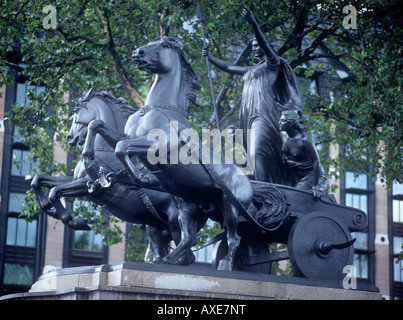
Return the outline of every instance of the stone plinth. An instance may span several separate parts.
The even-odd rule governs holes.
[[[42,275],[28,293],[15,294],[2,297],[0,299],[73,300],[117,300],[182,299],[212,299],[281,300],[285,299],[300,300],[381,300],[381,295],[376,287],[358,285],[357,289],[343,289],[341,282],[316,280],[292,277],[281,277],[273,275],[242,273],[244,272],[226,272],[198,266],[184,267],[165,265],[157,265],[141,263],[126,262],[118,265],[107,265],[61,269]]]

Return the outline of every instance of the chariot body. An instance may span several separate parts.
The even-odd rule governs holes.
[[[239,222],[238,231],[242,238],[241,242],[234,259],[234,270],[258,273],[271,273],[271,262],[289,259],[293,268],[294,276],[300,276],[310,278],[334,280],[341,280],[346,274],[353,263],[355,239],[352,238],[351,232],[359,231],[365,228],[367,224],[367,216],[363,211],[350,207],[337,204],[332,195],[319,198],[314,198],[311,192],[283,185],[252,181],[254,192],[254,198],[247,211],[247,216],[242,216]],[[213,254],[213,266],[215,266],[226,251],[227,246],[225,240],[220,240],[215,246]],[[286,244],[288,249],[270,252],[268,248],[270,243]]]

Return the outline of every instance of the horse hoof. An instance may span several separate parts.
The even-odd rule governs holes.
[[[159,258],[155,258],[149,263],[156,264],[163,264],[163,260],[162,262],[163,259]]]
[[[220,260],[218,265],[217,269],[223,271],[232,271],[232,265],[228,260],[224,259],[222,260]]]
[[[163,264],[172,264],[171,260],[165,257],[165,258],[160,259],[160,263]]]
[[[75,230],[91,230],[86,221],[82,219],[78,219],[76,220],[71,220],[68,224],[69,227],[74,229]]]
[[[179,259],[178,260],[176,263],[177,265],[186,266],[187,266],[195,262],[196,259],[194,254],[193,253],[189,253]]]

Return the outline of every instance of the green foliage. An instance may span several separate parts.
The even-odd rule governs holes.
[[[219,234],[223,231],[220,224],[217,222],[213,222],[215,221],[208,220],[208,221],[200,230],[197,234],[197,244],[195,247],[196,249],[204,246],[210,240],[215,236]]]
[[[90,221],[89,227],[97,233],[102,235],[104,244],[109,246],[122,242],[123,232],[118,224],[121,221],[108,213],[102,211],[101,207],[92,202],[86,200],[78,199],[65,199],[74,202],[74,210],[71,211],[73,218],[80,218],[85,220]]]
[[[145,253],[147,249],[148,241],[148,237],[146,232],[143,226],[138,225],[134,225],[130,232],[126,236],[126,248],[125,246],[126,254],[126,260],[131,261],[136,261],[140,262],[144,261]]]
[[[293,274],[292,266],[289,260],[282,260],[281,262],[277,261],[272,262],[271,269],[271,274],[279,275],[284,276],[292,276]],[[271,253],[276,251],[280,251],[285,249],[288,247],[284,244],[274,243],[269,244],[269,249]]]
[[[304,1],[200,0],[204,26],[211,54],[233,63],[252,36],[252,29],[241,16],[242,7],[248,7],[254,11],[262,29],[271,41],[280,44],[277,52],[296,69],[309,61],[319,62],[305,71],[305,78],[323,72],[331,76],[336,73],[319,59],[335,57],[345,63],[354,77],[348,82],[332,83],[336,95],[332,104],[326,99],[312,96],[308,86],[304,90],[304,114],[309,131],[319,143],[322,161],[332,177],[339,178],[345,168],[352,167],[369,171],[374,181],[378,176],[390,184],[394,180],[403,183],[402,163],[403,67],[403,32],[396,2],[370,0],[362,1]],[[45,4],[35,1],[1,1],[0,30],[0,85],[12,83],[11,70],[30,76],[26,83],[46,86],[47,90],[37,95],[29,94],[32,103],[24,107],[16,105],[8,116],[11,124],[20,127],[19,137],[31,150],[31,160],[39,165],[34,170],[44,174],[69,174],[74,164],[68,167],[53,161],[53,140],[57,140],[67,152],[80,153],[67,145],[65,137],[71,121],[72,108],[68,99],[76,99],[91,87],[101,90],[108,90],[138,106],[136,95],[144,99],[152,79],[136,69],[130,59],[132,50],[154,39],[158,33],[177,37],[184,46],[185,54],[199,77],[202,89],[197,95],[202,106],[191,106],[190,124],[198,131],[211,123],[213,110],[205,60],[200,52],[203,46],[200,24],[196,17],[196,0],[145,1],[109,0],[102,1],[56,0],[51,3],[57,10],[57,29],[44,29],[42,22],[47,13],[42,12]],[[222,118],[234,107],[241,96],[243,82],[213,68],[213,81],[216,97],[222,89],[226,90],[217,104]],[[343,29],[343,7],[351,2],[357,9],[357,30]],[[339,157],[332,159],[325,157],[325,149],[336,143],[346,147]],[[40,211],[29,197],[26,203],[27,216],[35,215]],[[332,53],[317,55],[316,50],[321,41],[331,49]],[[106,232],[105,223],[99,222],[99,232]],[[18,67],[18,51],[24,54]],[[253,63],[252,58],[246,60],[246,64]]]

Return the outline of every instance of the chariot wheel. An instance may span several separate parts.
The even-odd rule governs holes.
[[[330,214],[322,212],[313,212],[301,216],[295,222],[290,232],[288,240],[288,249],[291,262],[294,269],[295,275],[310,278],[333,280],[341,280],[345,275],[343,272],[344,267],[353,263],[354,249],[352,245],[355,241],[351,236],[350,232],[343,222]]]
[[[266,259],[261,259],[264,261],[258,261],[257,257],[263,257],[268,256],[270,252],[268,248],[266,243],[257,241],[253,242],[246,241],[242,238],[239,246],[235,254],[234,260],[233,271],[238,271],[255,273],[259,273],[270,274],[271,270],[271,262],[266,261]],[[223,239],[216,243],[215,247],[214,247],[212,263],[213,268],[217,269],[220,260],[224,258],[228,251],[228,247],[226,239]]]

